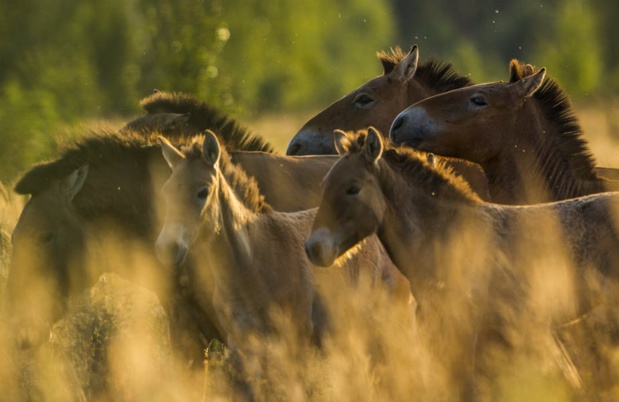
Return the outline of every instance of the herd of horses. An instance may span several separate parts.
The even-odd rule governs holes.
[[[619,211],[618,170],[596,167],[568,98],[556,82],[530,65],[511,61],[509,81],[476,85],[448,64],[434,60],[420,64],[417,45],[406,54],[398,48],[377,54],[385,71],[311,118],[290,141],[285,155],[276,154],[268,142],[202,101],[186,94],[158,92],[140,101],[146,114],[117,130],[102,130],[85,135],[66,148],[58,159],[31,167],[14,186],[15,193],[31,195],[13,231],[11,265],[5,293],[7,313],[14,326],[14,342],[24,349],[45,341],[50,325],[65,313],[70,299],[89,288],[102,273],[83,269],[91,245],[110,232],[128,244],[140,244],[158,260],[147,275],[137,274],[130,265],[108,267],[153,289],[168,311],[173,342],[186,357],[197,363],[212,339],[224,341],[245,377],[261,376],[261,350],[250,341],[253,336],[281,336],[284,321],[291,343],[319,349],[332,330],[329,288],[354,292],[356,283],[366,280],[403,312],[402,320],[426,331],[449,331],[456,354],[434,356],[447,366],[456,400],[481,400],[478,379],[493,377],[489,351],[498,348],[509,352],[523,319],[548,328],[572,373],[568,377],[579,396],[596,399],[614,387],[612,360],[603,350],[617,340],[619,321],[615,307],[619,297],[619,231],[615,214]],[[540,292],[552,292],[550,305],[536,305]],[[441,307],[445,300],[458,307],[457,313]],[[243,395],[252,399],[251,386],[244,384]],[[580,337],[566,336],[565,331],[579,332]]]

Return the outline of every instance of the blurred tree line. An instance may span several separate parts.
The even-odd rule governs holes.
[[[37,161],[53,155],[56,139],[53,135],[61,129],[86,119],[125,117],[141,114],[138,101],[156,90],[189,92],[229,112],[246,116],[267,110],[306,109],[340,96],[351,87],[380,72],[379,63],[372,60],[374,51],[389,46],[395,37],[388,1],[358,0],[353,3],[345,0],[314,0],[310,1],[262,0],[0,0],[0,120],[3,126],[0,136],[0,180],[12,180],[17,173]]]
[[[608,96],[619,87],[619,48],[613,45],[619,29],[614,21],[619,14],[619,3],[615,0],[524,0],[517,2],[502,0],[433,0],[299,0],[81,0],[0,0],[0,120],[4,126],[0,135],[0,180],[10,180],[31,163],[53,155],[56,132],[86,119],[129,117],[139,114],[138,100],[156,90],[190,92],[239,117],[246,117],[266,111],[300,110],[325,106],[364,81],[381,73],[380,65],[373,57],[374,52],[398,44],[406,48],[415,42],[421,46],[422,60],[432,55],[453,62],[461,73],[470,73],[476,82],[507,78],[507,62],[514,57],[546,68],[575,97],[599,92]]]
[[[612,95],[619,87],[619,48],[613,44],[619,33],[619,25],[615,22],[619,16],[619,2],[615,0],[460,0],[456,2],[449,0],[419,1],[403,0],[392,0],[399,41],[414,41],[421,46],[422,54],[427,56],[429,52],[454,63],[462,73],[470,73],[476,82],[507,79],[508,75],[507,67],[510,59],[517,58],[539,67],[546,66],[549,75],[558,80],[571,96],[578,97],[591,94]]]

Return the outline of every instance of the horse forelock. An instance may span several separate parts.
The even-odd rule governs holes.
[[[159,113],[170,113],[189,114],[189,123],[204,130],[209,129],[217,133],[219,138],[223,139],[232,149],[251,151],[274,152],[274,147],[264,139],[241,125],[213,106],[188,94],[173,92],[157,92],[145,98],[140,101],[140,106],[150,114]]]
[[[400,47],[396,46],[395,48],[391,48],[389,52],[383,51],[377,52],[377,56],[383,66],[385,76],[386,75],[391,73],[397,65],[399,63],[404,59],[406,55]]]
[[[270,204],[266,203],[264,196],[260,192],[258,184],[255,178],[248,176],[246,172],[238,165],[232,162],[230,156],[225,149],[225,147],[220,147],[219,169],[228,183],[247,208],[256,213],[271,210]],[[204,135],[193,137],[188,144],[181,147],[181,151],[185,157],[189,161],[201,159],[203,155],[203,150],[202,146],[204,139]]]
[[[430,59],[417,67],[414,78],[439,93],[472,85],[473,83],[471,79],[458,73],[451,63],[442,62],[435,59]],[[391,48],[389,52],[381,51],[376,54],[383,66],[385,75],[390,74],[398,64],[406,57],[406,53],[398,46],[394,48]]]

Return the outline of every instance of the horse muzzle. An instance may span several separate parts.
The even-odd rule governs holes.
[[[311,129],[302,129],[292,138],[287,147],[286,152],[287,155],[301,156],[306,155],[334,155],[337,153],[333,143],[333,133],[327,134]]]
[[[402,112],[396,117],[391,126],[389,134],[390,141],[395,145],[405,144],[414,148],[430,138],[434,135],[436,124],[428,119],[427,115],[422,108],[412,108]]]
[[[332,266],[338,256],[338,249],[325,229],[318,229],[312,233],[305,243],[305,249],[308,259],[315,265],[325,267]]]
[[[156,255],[159,261],[164,264],[168,265],[177,266],[181,265],[185,260],[187,256],[188,251],[187,247],[177,242],[163,242],[157,241],[156,248]]]

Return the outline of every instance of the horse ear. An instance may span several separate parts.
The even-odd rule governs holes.
[[[185,156],[164,137],[162,136],[158,136],[158,141],[161,147],[163,156],[166,161],[173,171],[181,161],[185,159]]]
[[[546,71],[543,67],[539,72],[524,78],[514,84],[516,87],[519,96],[523,98],[531,97],[541,86],[544,80]]]
[[[510,83],[514,83],[518,81],[523,78],[521,69],[519,61],[516,59],[512,59],[509,64],[509,69],[510,77],[509,81]]]
[[[377,161],[381,157],[383,150],[383,143],[381,138],[381,134],[373,127],[369,127],[364,147],[364,156],[368,162],[373,163]]]
[[[220,145],[215,134],[211,131],[207,130],[205,134],[203,145],[203,154],[202,158],[209,166],[214,167],[216,166],[219,160],[221,153]]]
[[[81,190],[86,179],[88,172],[88,164],[85,164],[80,167],[69,174],[69,175],[62,179],[61,186],[61,190],[62,194],[66,196],[71,201],[77,193]]]
[[[351,146],[351,142],[346,133],[347,132],[337,129],[334,132],[334,146],[338,154],[341,155],[347,153]]]
[[[419,53],[417,45],[413,45],[411,49],[407,55],[397,64],[392,73],[395,78],[403,82],[409,81],[414,75],[416,71],[418,65]]]

